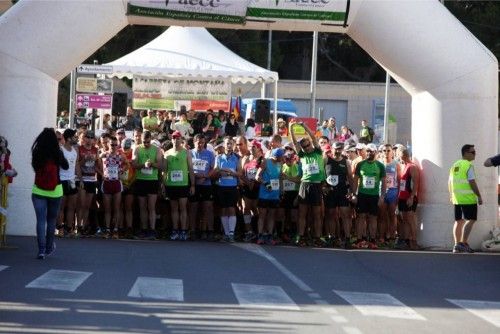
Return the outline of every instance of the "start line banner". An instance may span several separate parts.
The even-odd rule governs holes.
[[[206,110],[208,109],[228,111],[231,92],[231,83],[229,79],[185,78],[160,78],[141,76],[134,76],[133,83],[133,108],[142,109],[179,109],[179,105],[185,105],[187,109],[200,110]]]
[[[225,23],[236,24],[244,24],[246,12],[249,0],[165,0],[161,1],[157,0],[129,0],[128,7],[128,14],[131,15],[157,17],[170,19],[200,21]]]
[[[247,19],[270,21],[292,20],[309,21],[319,21],[329,24],[344,24],[349,9],[349,0],[128,0],[128,15],[157,17],[166,19],[199,21],[225,23],[240,25],[244,25]]]

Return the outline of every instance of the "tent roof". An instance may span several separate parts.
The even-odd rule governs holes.
[[[205,28],[172,26],[157,38],[140,48],[106,65],[112,65],[114,70],[113,76],[131,78],[135,75],[166,77],[184,77],[188,76],[199,77],[214,77],[231,78],[233,83],[258,82],[272,82],[278,80],[278,74],[253,64],[237,55],[228,49],[212,36]]]

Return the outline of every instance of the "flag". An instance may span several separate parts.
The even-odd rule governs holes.
[[[241,97],[240,95],[235,98],[233,107],[232,108],[232,112],[235,116],[235,119],[238,120],[240,119],[241,113],[241,108],[242,104]]]

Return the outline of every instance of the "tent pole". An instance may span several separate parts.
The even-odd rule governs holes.
[[[277,112],[278,110],[277,106],[278,100],[277,102],[278,96],[278,80],[275,80],[274,83],[274,105],[273,126],[273,130],[274,134],[278,134],[278,127],[277,122],[278,116]]]
[[[261,85],[261,87],[260,98],[263,99],[265,98],[266,90],[266,84],[264,80]]]

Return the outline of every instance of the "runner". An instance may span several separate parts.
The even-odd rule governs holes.
[[[215,160],[214,154],[205,148],[205,137],[201,134],[194,135],[194,148],[191,152],[191,155],[195,179],[195,194],[190,197],[190,226],[192,231],[200,230],[202,240],[213,240],[214,236],[213,188],[212,183],[210,178],[214,168]],[[200,223],[198,227],[198,220]]]
[[[169,240],[178,240],[185,241],[188,239],[187,230],[188,219],[187,214],[187,202],[189,195],[195,195],[195,176],[193,171],[193,167],[191,155],[183,146],[183,139],[182,134],[178,131],[172,132],[172,139],[174,142],[174,147],[164,153],[164,178],[165,192],[170,201],[171,215],[173,229]],[[179,228],[179,221],[180,223],[180,231]]]
[[[290,242],[290,237],[297,232],[297,225],[296,227],[298,212],[297,214],[298,202],[297,201],[302,173],[301,165],[297,162],[295,153],[294,153],[293,149],[286,149],[284,156],[284,162],[282,166],[282,172],[281,177],[283,181],[283,197],[282,206],[285,211],[284,224],[283,233],[281,237],[282,241],[286,243]]]
[[[150,131],[144,131],[141,138],[142,144],[135,147],[133,153],[133,165],[136,170],[136,179],[134,187],[135,194],[138,198],[140,214],[141,230],[137,236],[139,239],[143,238],[147,238],[152,240],[156,239],[156,204],[158,193],[158,183],[159,178],[158,171],[162,163],[162,156],[160,150],[155,146],[151,145],[152,136]]]
[[[266,243],[271,245],[275,245],[276,241],[273,237],[275,218],[275,210],[279,207],[282,188],[281,181],[281,175],[282,159],[284,154],[284,150],[280,148],[274,148],[271,152],[270,158],[263,160],[260,164],[255,179],[260,182],[258,208],[259,208],[258,231],[258,235],[257,244],[261,244]]]
[[[123,215],[120,215],[119,224],[119,228],[123,228],[123,236],[126,238],[133,238],[133,219],[134,197],[134,192],[133,188],[135,180],[136,174],[135,168],[132,165],[132,157],[133,151],[132,147],[133,143],[133,139],[127,138],[121,142],[121,151],[125,157],[128,169],[125,169],[121,178],[123,187],[122,196]],[[122,226],[124,222],[126,226]]]
[[[103,168],[103,181],[101,186],[101,190],[103,195],[105,230],[103,231],[99,229],[97,234],[101,234],[105,238],[111,237],[118,240],[118,224],[121,214],[121,198],[123,187],[121,179],[124,171],[128,170],[128,162],[124,154],[118,151],[118,139],[115,137],[110,137],[109,151],[101,154],[100,159],[102,160]],[[112,234],[111,234],[110,230],[111,224],[114,228]],[[113,224],[111,223],[113,217]]]
[[[84,136],[84,144],[79,147],[78,157],[79,156],[78,164],[81,171],[81,178],[79,184],[79,195],[81,200],[78,215],[78,224],[83,230],[84,235],[90,235],[90,226],[88,226],[88,218],[91,205],[97,192],[97,174],[102,175],[102,163],[99,157],[97,148],[95,145],[95,134],[91,131],[87,131]]]
[[[241,161],[242,169],[243,172],[240,180],[241,184],[240,190],[242,197],[243,216],[245,231],[244,242],[250,242],[255,240],[256,236],[252,229],[252,220],[258,217],[257,201],[259,194],[259,183],[256,179],[257,170],[263,158],[262,146],[259,141],[253,140],[250,145],[251,155],[243,157]]]
[[[303,171],[299,191],[299,212],[298,229],[295,244],[301,247],[305,245],[304,235],[306,226],[306,217],[310,208],[314,227],[314,245],[319,247],[324,246],[324,242],[320,239],[322,231],[321,206],[322,204],[322,183],[325,179],[324,163],[321,149],[314,135],[308,127],[302,123],[292,123],[290,126],[290,131],[295,149],[298,153]],[[299,143],[293,130],[293,126],[301,126],[305,129],[307,136],[302,138]]]
[[[342,155],[344,145],[341,141],[333,143],[334,153],[333,157],[327,157],[325,169],[326,175],[326,194],[324,197],[325,206],[327,210],[325,219],[326,225],[326,230],[335,233],[336,227],[340,227],[340,221],[341,219],[343,230],[337,230],[337,236],[340,237],[342,231],[344,236],[341,244],[343,248],[350,248],[350,241],[352,222],[352,215],[349,200],[352,196],[351,189],[353,189],[353,180],[349,162]]]
[[[237,184],[238,186],[238,179],[241,174],[241,166],[239,162],[239,158],[233,151],[234,140],[229,137],[225,137],[223,143],[225,152],[215,158],[215,165],[214,174],[217,178],[217,198],[218,204],[221,209],[221,220],[224,231],[224,240],[231,242],[234,242],[234,233],[236,226],[236,213],[235,209],[238,197]]]
[[[357,204],[357,213],[358,215],[356,225],[357,236],[358,240],[353,247],[358,248],[367,248],[376,249],[377,223],[378,208],[383,202],[386,192],[386,177],[385,166],[380,162],[374,159],[377,153],[377,146],[371,143],[366,146],[367,159],[360,162],[356,168],[353,184],[353,193],[358,195],[352,197]],[[368,220],[369,237],[367,240],[367,221]]]
[[[410,159],[409,151],[405,148],[401,148],[399,153],[403,166],[403,170],[401,174],[399,189],[399,195],[398,208],[402,215],[402,230],[404,234],[402,237],[403,240],[407,240],[410,249],[414,250],[419,249],[416,238],[417,238],[417,225],[416,210],[418,203],[418,194],[419,188],[420,170]]]

